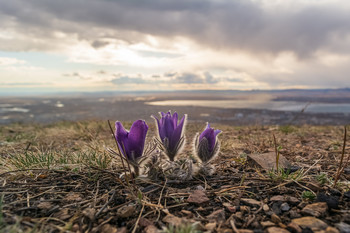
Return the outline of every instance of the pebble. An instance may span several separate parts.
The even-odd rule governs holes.
[[[128,206],[124,206],[118,209],[117,212],[117,216],[123,218],[127,218],[131,216],[135,213],[135,209],[136,210],[134,206],[130,206],[130,205]]]
[[[270,201],[275,202],[280,201],[278,202],[282,202],[285,201],[285,197],[281,195],[277,195],[272,197],[271,196]]]
[[[278,215],[280,215],[282,211],[281,210],[281,202],[277,202],[273,203],[273,204],[271,208],[274,213]]]
[[[330,226],[326,228],[325,233],[339,233],[338,229],[337,229],[333,227],[330,227]]]
[[[320,217],[324,215],[327,212],[328,208],[327,203],[325,202],[316,202],[318,203],[309,204],[304,207],[301,212],[306,215],[312,215],[310,216]]]
[[[350,225],[346,223],[342,222],[339,223],[334,225],[339,229],[340,233],[349,233],[350,231]]]
[[[203,204],[209,201],[209,198],[208,198],[203,190],[194,190],[193,193],[191,193],[187,200],[187,202],[191,203],[198,204],[198,205]]]
[[[288,203],[284,202],[286,203],[282,203],[281,208],[282,211],[285,212],[289,211],[290,209],[290,205],[289,207]]]
[[[261,202],[254,199],[245,198],[241,198],[241,201],[246,204],[251,206],[255,206],[259,207],[261,206]]]
[[[328,226],[326,223],[321,220],[314,217],[308,216],[307,217],[303,217],[295,219],[292,219],[292,223],[294,223],[298,225],[303,228],[309,227],[310,228],[314,230],[325,230]]]
[[[109,224],[106,224],[102,226],[100,230],[101,233],[117,233],[118,231],[119,230],[115,227]]]
[[[211,223],[207,223],[205,226],[205,229],[211,232],[213,232],[216,227],[217,223],[216,225],[216,222],[209,222]]]
[[[297,233],[301,233],[302,232],[302,228],[301,230],[300,226],[293,222],[292,222],[288,224],[287,228],[289,231]]]
[[[266,204],[264,204],[263,207],[264,212],[268,212],[270,209],[268,205]]]
[[[291,233],[287,230],[279,227],[271,227],[267,229],[267,233]]]
[[[326,202],[329,208],[332,209],[338,209],[339,201],[336,197],[326,195],[325,193],[319,193],[317,196],[317,197],[316,201],[319,202]]]
[[[275,223],[274,223],[270,221],[262,221],[264,222],[260,222],[261,226],[264,228],[268,227],[275,226]]]
[[[277,224],[281,223],[281,221],[280,216],[279,218],[276,214],[272,214],[271,217],[271,221]]]

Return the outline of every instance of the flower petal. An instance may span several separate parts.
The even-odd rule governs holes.
[[[141,120],[136,120],[133,124],[130,130],[130,132],[128,138],[128,148],[131,156],[135,158],[130,158],[132,159],[136,159],[142,156],[145,142],[146,135],[148,130],[148,127],[145,121]]]
[[[118,143],[119,148],[124,156],[126,157],[129,153],[128,152],[127,145],[128,137],[129,133],[126,131],[121,122],[117,121],[118,122],[115,122],[116,131],[115,136]],[[127,153],[124,153],[123,145],[124,145],[125,151]]]
[[[215,137],[220,133],[223,131],[217,129],[217,130],[214,131]]]
[[[179,141],[182,136],[183,128],[186,117],[186,115],[184,115],[181,120],[179,125],[177,126],[173,132],[171,138],[170,136],[169,144],[169,148],[172,150],[174,150]]]
[[[176,128],[178,123],[178,116],[177,112],[174,112],[173,116],[172,117],[173,122],[174,126],[174,128]]]

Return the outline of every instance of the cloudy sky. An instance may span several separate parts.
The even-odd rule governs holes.
[[[119,0],[73,0],[69,1],[47,0],[0,0],[0,93],[21,92],[93,91],[116,90],[236,89],[335,88],[350,87],[350,1],[342,0],[145,0],[141,1]]]

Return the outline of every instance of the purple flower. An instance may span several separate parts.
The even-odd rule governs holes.
[[[174,161],[175,156],[180,152],[183,146],[184,142],[184,126],[187,116],[186,113],[178,124],[178,114],[175,112],[172,116],[170,110],[168,113],[160,112],[161,117],[160,120],[152,115],[152,117],[156,120],[157,124],[159,140],[160,140],[164,153],[168,156],[171,161]]]
[[[115,135],[119,148],[122,153],[129,161],[136,162],[140,159],[143,154],[144,147],[145,143],[145,140],[148,129],[148,127],[145,121],[141,120],[136,120],[132,125],[129,132],[123,127],[122,123],[118,121],[115,123],[116,131]]]
[[[207,126],[203,132],[199,135],[197,134],[195,139],[194,150],[195,153],[201,160],[204,163],[208,162],[218,154],[220,147],[220,143],[217,139],[217,135],[222,132],[220,131],[222,130],[215,130],[211,128],[209,123],[207,123]]]

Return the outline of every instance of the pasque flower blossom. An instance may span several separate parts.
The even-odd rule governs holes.
[[[175,156],[180,152],[183,146],[185,138],[184,135],[184,127],[187,116],[186,113],[183,117],[178,124],[178,115],[176,112],[172,115],[170,111],[168,113],[160,112],[161,118],[159,119],[152,115],[152,116],[156,121],[157,126],[158,130],[158,136],[164,153],[169,157],[170,161],[174,161]]]
[[[136,163],[142,157],[144,149],[146,136],[148,129],[146,122],[142,120],[136,120],[132,125],[129,132],[123,127],[122,123],[118,121],[115,123],[116,131],[115,136],[120,150],[123,155],[131,162]]]
[[[205,129],[200,135],[197,133],[194,144],[194,152],[203,163],[207,163],[208,162],[212,159],[218,154],[220,147],[220,143],[217,138],[217,135],[222,131],[217,129],[215,130],[211,128],[209,123],[207,123],[207,127]]]

